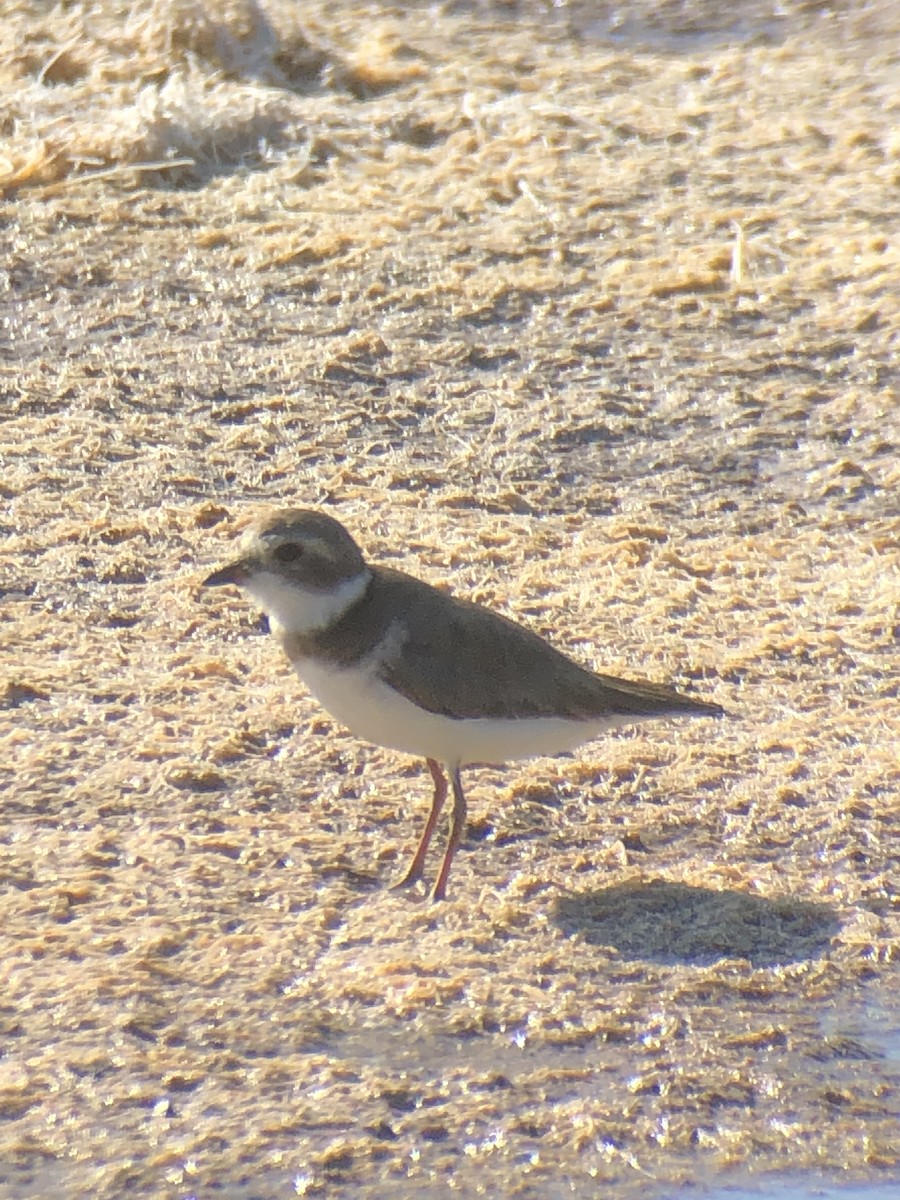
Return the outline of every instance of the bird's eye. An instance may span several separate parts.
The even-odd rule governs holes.
[[[276,546],[272,552],[272,556],[277,563],[281,565],[289,565],[294,563],[302,557],[303,553],[303,547],[295,543],[286,542]]]

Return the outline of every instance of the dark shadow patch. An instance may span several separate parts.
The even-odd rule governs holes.
[[[11,679],[0,688],[0,709],[16,709],[25,704],[48,700],[50,693],[43,688]]]
[[[628,883],[596,891],[566,895],[557,902],[555,916],[560,927],[567,935],[582,934],[589,943],[616,949],[625,959],[670,964],[708,965],[721,959],[736,958],[748,960],[754,967],[774,966],[811,959],[826,951],[840,924],[836,910],[828,905],[790,899],[768,899],[733,890],[715,890],[662,881],[648,883]]]
[[[517,361],[520,356],[517,351],[510,349],[503,349],[492,352],[485,347],[472,347],[469,351],[464,360],[471,367],[480,370],[498,370],[512,362]]]
[[[412,117],[405,117],[394,122],[389,128],[389,135],[393,140],[404,144],[416,149],[427,150],[432,149],[446,141],[449,135],[449,130],[440,127],[432,122]]]
[[[597,444],[611,445],[623,441],[625,436],[623,432],[614,430],[604,423],[591,423],[580,425],[569,425],[563,429],[555,432],[550,439],[553,445],[563,451],[571,451],[580,448]]]

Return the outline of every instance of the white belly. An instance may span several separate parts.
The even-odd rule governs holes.
[[[341,670],[302,658],[293,664],[302,680],[325,709],[356,735],[377,744],[421,757],[431,758],[452,767],[474,764],[498,764],[515,759],[556,755],[567,751],[605,731],[629,723],[635,719],[617,715],[587,722],[561,718],[489,719],[457,719],[426,712],[407,700],[370,672],[355,667]]]

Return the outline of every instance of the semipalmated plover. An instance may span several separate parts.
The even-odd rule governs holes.
[[[302,680],[326,710],[355,734],[377,744],[425,758],[435,785],[431,809],[411,865],[396,887],[421,880],[427,850],[451,783],[454,804],[449,839],[431,897],[443,899],[453,858],[465,831],[466,803],[459,773],[464,766],[563,753],[607,730],[646,719],[687,715],[722,716],[720,706],[685,696],[665,686],[596,674],[578,665],[530,630],[477,604],[456,598],[399,570],[367,563],[352,536],[338,521],[319,511],[294,509],[276,513],[250,531],[239,558],[206,578],[205,586],[237,585],[249,593],[267,614],[271,628]]]

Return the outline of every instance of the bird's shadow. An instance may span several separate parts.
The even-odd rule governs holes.
[[[667,964],[709,965],[722,959],[746,959],[754,967],[776,966],[816,958],[826,950],[841,925],[836,910],[830,905],[786,898],[770,899],[730,889],[718,890],[662,881],[625,883],[607,888],[565,895],[556,902],[555,918],[562,931],[570,936],[579,934],[589,943],[612,948],[624,959]]]

